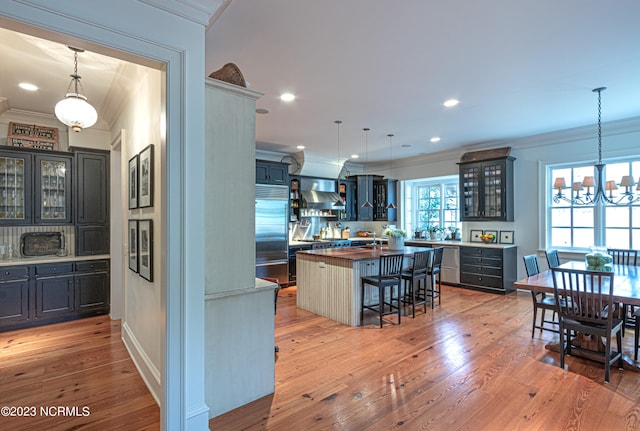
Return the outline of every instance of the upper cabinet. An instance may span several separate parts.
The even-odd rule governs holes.
[[[9,151],[0,151],[0,224],[31,224],[33,219],[31,206],[33,194],[32,185],[32,154],[20,153]]]
[[[71,185],[72,159],[71,155],[52,156],[39,154],[34,156],[35,166],[35,223],[42,224],[67,224],[72,222],[72,213],[71,209],[72,195]]]
[[[91,255],[108,254],[110,247],[109,234],[110,230],[109,187],[109,153],[105,151],[74,149],[75,157],[74,180],[76,193],[75,198],[76,230],[76,255]]]
[[[396,188],[397,180],[393,179],[384,179],[382,180],[375,180],[373,183],[373,206],[374,204],[373,217],[374,221],[397,221],[397,197]],[[393,204],[394,208],[389,208],[389,204]]]
[[[471,155],[472,161],[460,161],[459,176],[461,200],[461,221],[514,221],[513,188],[513,163],[515,158],[508,155],[495,158],[496,154],[508,154],[510,149],[499,149],[484,152],[466,153],[461,160],[465,160],[465,156]],[[482,158],[483,155],[494,155],[494,158]]]
[[[397,217],[395,208],[387,208],[391,202],[397,207],[396,196],[396,188],[397,180],[393,179],[386,179],[378,175],[357,175],[348,177],[348,180],[355,181],[356,189],[355,209],[357,212],[357,221],[396,221]],[[370,206],[364,206],[365,202],[369,202]]]
[[[37,224],[70,224],[72,220],[71,204],[72,200],[71,177],[72,155],[63,153],[42,151],[36,152],[21,150],[2,150],[0,154],[0,224],[10,225]]]
[[[261,184],[265,184],[288,185],[288,165],[283,163],[258,160],[256,162],[256,183]]]
[[[342,201],[344,202],[344,207],[339,209],[338,216],[340,221],[356,221],[357,219],[356,181],[352,179],[340,179],[338,182],[338,191]]]

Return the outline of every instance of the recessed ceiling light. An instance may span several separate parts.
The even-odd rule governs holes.
[[[270,111],[268,109],[262,108],[257,108],[256,111],[257,114],[268,114]]]
[[[442,138],[435,136],[437,137],[432,137],[430,140],[430,142],[435,143],[439,142],[441,139]]]
[[[359,155],[357,154],[352,154],[351,153],[350,158],[355,159],[359,158]]]
[[[402,144],[401,147],[404,148],[408,148],[412,146],[409,144]]]
[[[301,150],[306,148],[305,147],[304,145],[303,145],[298,145],[296,148]]]
[[[30,91],[37,91],[38,89],[38,87],[36,85],[24,82],[19,84],[19,87],[25,90]]]
[[[446,107],[453,107],[459,104],[459,100],[455,99],[451,99],[447,100],[442,104]]]
[[[295,95],[291,93],[283,93],[280,97],[281,100],[285,102],[290,102],[294,100],[295,99]]]

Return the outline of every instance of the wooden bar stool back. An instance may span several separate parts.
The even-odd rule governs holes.
[[[413,263],[410,270],[402,272],[401,277],[406,287],[402,300],[406,304],[410,304],[412,308],[412,317],[415,318],[415,307],[419,305],[424,305],[424,311],[426,314],[426,295],[427,273],[428,267],[433,255],[433,250],[426,250],[424,251],[416,252],[413,257]]]
[[[383,326],[383,315],[397,314],[398,318],[398,325],[401,321],[400,304],[400,281],[404,255],[400,253],[401,254],[381,255],[379,259],[379,271],[377,275],[361,276],[361,306],[360,321],[363,322],[365,309],[378,312],[380,321],[380,327]],[[367,304],[365,294],[365,285],[377,287],[377,299],[372,297],[371,302]]]

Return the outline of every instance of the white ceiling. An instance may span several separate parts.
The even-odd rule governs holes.
[[[225,2],[206,36],[206,76],[229,61],[238,65],[253,90],[264,93],[257,106],[271,112],[257,116],[257,148],[294,153],[297,145],[305,145],[308,151],[334,156],[338,149],[335,120],[343,120],[340,132],[341,156],[359,152],[361,163],[365,158],[364,126],[371,129],[368,136],[369,161],[389,159],[389,133],[393,134],[393,159],[484,143],[500,141],[596,123],[597,96],[590,90],[605,85],[609,89],[603,93],[603,122],[640,116],[640,2],[636,0],[537,0],[533,2],[506,0],[452,0],[446,1],[404,0],[327,0],[320,2],[292,0],[235,0]],[[73,68],[73,54],[66,46],[0,29],[0,114],[3,107],[52,115],[55,103],[65,94]],[[132,85],[127,63],[89,50],[79,57],[79,72],[88,99],[104,117],[113,106],[108,97]],[[37,93],[27,93],[17,87],[20,81],[29,81],[41,86]],[[292,104],[279,101],[279,94],[289,90],[298,96]],[[441,102],[452,97],[460,99],[458,107],[445,109]],[[199,3],[210,6],[210,17],[221,3],[217,0],[203,0]],[[441,143],[429,143],[431,136],[441,136]]]
[[[597,120],[597,96],[590,90],[605,85],[609,89],[602,93],[604,121],[640,116],[640,0],[547,0],[525,1],[503,0],[458,0],[436,1],[414,0],[335,0],[313,1],[285,0],[234,0],[208,31],[206,42],[206,66],[208,74],[230,61],[238,65],[252,89],[265,94],[257,104],[271,113],[257,116],[257,147],[293,153],[297,144],[315,152],[337,155],[337,132],[334,120],[343,120],[340,130],[341,155],[365,152],[363,127],[369,127],[369,160],[389,159],[389,133],[393,134],[393,159],[486,142],[493,142],[592,124]],[[286,104],[277,99],[284,90],[297,94],[296,101]],[[447,110],[441,105],[447,98],[459,98],[459,106]],[[440,144],[429,143],[431,136],[441,136]]]

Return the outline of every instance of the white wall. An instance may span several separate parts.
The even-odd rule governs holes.
[[[162,120],[157,121],[164,146],[159,144],[159,156],[163,169],[159,169],[162,219],[156,229],[162,233],[163,248],[157,250],[156,268],[163,275],[156,274],[162,282],[153,284],[160,296],[160,320],[155,320],[160,339],[161,429],[208,430],[208,408],[204,401],[204,374],[203,231],[204,225],[202,200],[203,190],[204,97],[202,83],[204,74],[204,33],[209,17],[191,4],[149,0],[144,2],[125,0],[112,0],[108,2],[81,2],[73,0],[6,0],[0,6],[0,26],[111,55],[121,54],[128,59],[142,59],[147,63],[162,64],[165,72],[161,98]],[[156,303],[137,311],[158,317]],[[157,348],[150,345],[146,349],[157,358]]]
[[[124,341],[156,400],[160,401],[160,372],[162,365],[162,332],[157,330],[163,321],[161,297],[161,287],[163,283],[163,272],[159,270],[160,256],[165,243],[161,225],[162,194],[159,189],[162,167],[160,154],[165,143],[161,136],[161,106],[162,72],[140,66],[136,80],[138,84],[123,112],[118,117],[113,126],[113,131],[126,136],[121,145],[120,158],[120,165],[126,167],[120,171],[120,182],[125,186],[120,189],[119,201],[121,205],[120,222],[124,228],[118,241],[121,246],[122,256],[121,265],[127,269],[122,275],[124,312],[122,328]],[[128,210],[128,161],[150,144],[154,144],[154,172],[153,207]],[[148,281],[128,268],[129,245],[127,228],[129,219],[144,220],[149,219],[153,221],[153,247],[154,254],[153,282]]]
[[[547,249],[544,220],[544,212],[546,207],[545,168],[548,164],[575,162],[595,163],[597,156],[597,132],[593,126],[589,126],[488,145],[474,147],[407,160],[394,162],[394,177],[402,180],[435,177],[446,175],[458,174],[457,163],[464,152],[508,146],[512,147],[512,155],[517,158],[514,163],[514,222],[463,222],[463,239],[468,241],[470,229],[515,230],[514,238],[518,248],[518,278],[527,276],[522,263],[522,256]],[[640,117],[603,124],[603,159],[630,156],[640,156]],[[378,168],[377,172],[389,175],[389,171]]]

